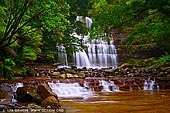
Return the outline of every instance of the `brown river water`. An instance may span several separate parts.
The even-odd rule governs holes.
[[[95,93],[95,95],[91,97],[85,99],[77,98],[71,98],[67,99],[61,98],[60,101],[62,106],[66,109],[66,113],[170,113],[170,90],[151,90],[147,91],[139,90],[141,91],[138,90],[134,91],[130,91],[110,92],[101,92]]]

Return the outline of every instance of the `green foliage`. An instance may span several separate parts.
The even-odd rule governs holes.
[[[32,51],[32,49],[28,47],[24,47],[22,53],[24,58],[28,60],[36,60],[37,58],[36,53]]]
[[[70,12],[71,16],[70,14],[71,18],[68,19],[73,23],[75,20],[76,16],[80,15],[86,17],[84,16],[88,16],[88,9],[90,8],[89,3],[91,1],[87,0],[67,0],[65,1],[69,4],[70,8]]]
[[[1,72],[0,70],[0,76],[2,76],[8,79],[12,79],[14,76],[13,68],[14,68],[16,64],[15,63],[12,59],[5,59],[5,62],[4,63],[0,63],[0,68]]]
[[[5,59],[5,65],[10,66],[15,66],[16,65],[14,61],[11,59]]]
[[[0,76],[4,76],[5,77],[10,78],[15,74],[19,73],[24,75],[26,73],[26,69],[23,67],[24,63],[33,61],[37,59],[37,53],[42,53],[42,49],[44,53],[48,52],[48,50],[50,50],[51,45],[53,46],[52,51],[56,50],[56,44],[58,39],[56,38],[61,38],[61,40],[63,36],[63,32],[66,30],[66,26],[71,23],[65,18],[70,15],[69,14],[69,5],[63,0],[58,1],[54,0],[19,0],[11,1],[1,0],[0,3],[0,56],[1,74]],[[10,58],[13,62],[9,61]],[[53,43],[48,43],[51,41]],[[43,44],[44,48],[42,47]],[[43,49],[46,48],[49,48],[47,49]],[[15,65],[12,64],[14,63]]]
[[[120,30],[119,31],[118,37],[124,33],[128,33],[127,46],[133,50],[137,49],[146,50],[150,48],[156,47],[164,50],[169,52],[170,44],[169,46],[170,38],[170,4],[169,0],[17,0],[13,1],[7,0],[1,0],[0,3],[0,71],[0,75],[8,78],[12,78],[16,72],[24,74],[27,70],[23,67],[24,63],[33,61],[37,59],[37,54],[41,53],[44,56],[51,61],[55,61],[55,55],[57,51],[56,46],[63,45],[66,49],[67,53],[71,56],[73,51],[80,49],[80,45],[82,48],[82,40],[70,35],[74,32],[78,34],[87,34],[89,31],[91,39],[101,38],[106,37],[105,40],[111,40],[111,31],[116,29]],[[84,22],[75,22],[76,16],[79,15],[84,17],[89,16],[95,20],[90,29],[86,29]],[[162,65],[167,61],[169,55],[165,55],[156,62]]]
[[[57,0],[51,0],[47,2],[44,1],[42,5],[42,6],[44,10],[42,12],[41,16],[37,17],[35,21],[31,22],[31,26],[35,26],[39,28],[41,28],[42,33],[43,37],[42,41],[43,45],[42,47],[41,45],[41,50],[44,57],[46,57],[46,59],[54,61],[55,59],[55,57],[53,58],[49,58],[49,55],[55,56],[57,55],[55,55],[57,50],[56,45],[62,45],[65,41],[66,40],[70,41],[70,38],[65,38],[65,32],[70,24],[70,22],[67,18],[70,14],[69,15],[69,10],[70,6],[67,4],[65,0],[55,1]],[[39,8],[35,8],[38,10],[39,10]]]
[[[121,33],[127,33],[128,35],[127,43],[129,47],[133,50],[137,47],[132,45],[142,45],[144,46],[139,48],[145,49],[144,50],[152,48],[156,45],[157,47],[166,51],[170,51],[169,41],[170,25],[170,12],[170,8],[170,4],[169,0],[161,0],[163,1],[157,0],[121,0],[117,0],[110,2],[106,0],[98,0],[94,2],[93,3],[93,9],[89,11],[89,13],[94,16],[93,17],[95,21],[93,25],[95,29],[94,31],[93,29],[93,35],[97,34],[95,30],[100,31],[101,31],[108,34],[113,30],[115,29],[119,29],[119,34],[121,37]],[[145,47],[144,45],[150,45]]]
[[[47,61],[51,63],[55,62],[55,55],[51,53],[52,54],[48,54],[47,57]]]
[[[169,37],[169,30],[168,30],[170,27],[168,23],[170,22],[168,18],[161,18],[165,16],[159,13],[156,13],[155,10],[149,10],[149,12],[155,13],[157,14],[151,14],[151,15],[146,17],[143,21],[136,25],[130,33],[127,40],[127,43],[131,45],[134,44],[150,44],[154,45],[153,48],[156,44],[156,46],[167,51],[169,51],[169,49],[170,47],[168,43],[170,42]]]
[[[160,56],[159,59],[154,61],[155,65],[154,63],[153,67],[163,67],[170,66],[170,54],[166,52],[165,55],[164,54],[161,58]]]
[[[154,63],[155,58],[148,58],[144,59],[140,58],[129,58],[125,60],[127,61],[126,62],[130,63],[131,64],[135,67],[140,67],[138,68],[144,67],[148,67],[148,68],[152,66]]]

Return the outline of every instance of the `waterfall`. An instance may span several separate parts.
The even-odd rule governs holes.
[[[63,45],[59,45],[57,46],[58,52],[58,59],[61,64],[61,65],[68,66],[68,61],[66,51],[64,46]]]
[[[93,22],[91,18],[87,17],[85,17],[85,21],[87,29],[88,28],[90,28],[92,23]]]
[[[77,51],[74,56],[74,64],[78,67],[93,67],[97,68],[104,67],[117,67],[117,54],[116,49],[114,43],[114,41],[112,40],[109,42],[107,42],[103,40],[99,39],[90,41],[89,43],[88,39],[90,34],[86,35],[78,35],[75,33],[74,32],[74,36],[83,40],[83,43],[87,48],[86,52],[85,50],[81,51]],[[91,27],[92,23],[92,19],[88,17],[85,17],[85,23],[87,28]],[[76,21],[83,21],[83,17],[81,16],[77,16]]]
[[[117,55],[116,48],[112,39],[111,40],[110,42],[107,42],[101,39],[93,40],[89,42],[88,40],[90,36],[90,34],[84,35],[83,34],[79,35],[74,32],[75,33],[70,34],[70,36],[77,38],[82,39],[82,43],[88,48],[86,49],[80,50],[74,53],[73,54],[73,63],[71,64],[75,65],[80,68],[83,67],[95,68],[112,67],[117,67]],[[59,46],[58,49],[58,54],[59,58],[58,58],[62,65],[68,66],[67,54],[66,53],[64,46]],[[91,18],[87,17],[85,17],[85,21],[84,21],[83,16],[77,16],[76,21],[84,22],[86,26],[88,28],[90,28],[93,22]]]
[[[109,85],[109,83],[103,80],[100,80],[99,82],[101,87],[102,85],[103,87],[102,91],[110,92]]]
[[[155,79],[153,80],[152,81],[149,77],[147,81],[146,79],[144,82],[143,90],[152,90],[156,89],[159,90],[159,86],[157,82],[156,83]]]
[[[119,88],[120,87],[116,85],[115,86],[114,81],[111,81],[99,80],[100,86],[104,87],[103,88],[102,91],[105,92],[119,91],[120,91]]]
[[[101,41],[93,41],[86,44],[85,44],[88,48],[88,52],[87,52],[90,64],[91,64],[91,67],[116,67],[117,65],[117,54],[115,46],[113,45],[113,41],[110,41],[109,45],[107,42],[103,41],[99,40]]]
[[[83,50],[84,51],[80,51],[75,53],[76,65],[77,67],[81,67],[86,66],[87,67],[91,67],[91,65],[87,55],[85,51]]]

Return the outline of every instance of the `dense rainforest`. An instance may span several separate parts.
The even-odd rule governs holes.
[[[105,40],[109,40],[114,35],[121,39],[125,39],[126,43],[125,43],[131,54],[136,50],[140,49],[143,50],[148,50],[152,48],[158,48],[162,50],[164,54],[157,59],[154,60],[154,64],[158,64],[161,66],[165,65],[169,66],[170,58],[170,0],[1,0],[0,3],[0,76],[10,79],[16,75],[26,76],[28,69],[23,65],[29,62],[34,62],[38,59],[46,59],[47,62],[57,62],[55,56],[56,58],[57,46],[62,45],[66,48],[68,56],[73,51],[77,50],[81,47],[83,47],[81,40],[69,34],[75,32],[78,34],[85,34],[90,33],[90,40],[102,37],[95,37],[101,34],[106,34]],[[91,28],[86,28],[84,21],[75,21],[77,15],[85,17],[90,17],[93,21]]]

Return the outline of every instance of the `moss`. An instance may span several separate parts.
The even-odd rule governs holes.
[[[137,58],[129,58],[131,59],[127,59],[126,62],[128,62],[128,63],[133,65],[135,67],[149,67],[154,64],[154,62],[155,58],[148,58],[144,59],[140,58],[141,59]]]

